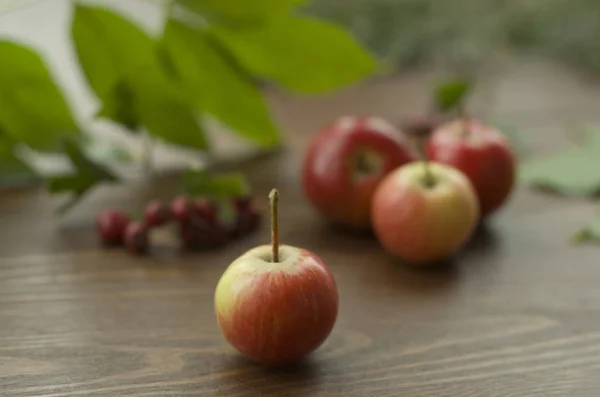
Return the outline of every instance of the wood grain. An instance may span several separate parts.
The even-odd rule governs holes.
[[[290,135],[290,148],[280,154],[240,165],[250,178],[264,210],[270,188],[278,187],[281,194],[281,241],[317,251],[333,271],[341,296],[340,318],[330,338],[314,355],[291,369],[269,369],[243,359],[226,344],[218,331],[212,307],[214,286],[226,266],[245,250],[270,238],[266,222],[258,233],[221,250],[204,254],[182,254],[166,243],[154,247],[151,258],[133,257],[118,250],[101,250],[91,228],[95,211],[111,204],[132,208],[150,196],[167,197],[175,191],[174,179],[168,175],[148,186],[128,186],[97,192],[65,219],[59,221],[51,215],[56,202],[39,191],[14,191],[0,196],[0,395],[14,397],[118,396],[325,396],[498,397],[545,396],[590,397],[600,395],[600,251],[595,247],[570,247],[565,238],[595,212],[593,205],[518,190],[508,206],[492,220],[450,264],[430,271],[412,269],[386,256],[372,237],[346,234],[324,225],[305,203],[298,186],[298,168],[307,136],[316,124],[356,107],[356,90],[338,97],[317,100],[321,107],[273,95],[274,104]],[[401,103],[400,79],[355,89],[366,97],[380,91],[382,110],[394,94]],[[537,150],[560,145],[559,134],[539,136]],[[540,132],[548,120],[535,124],[533,116],[524,124]],[[386,118],[395,116],[387,109]]]

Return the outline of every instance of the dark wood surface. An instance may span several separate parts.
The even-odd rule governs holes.
[[[544,396],[591,397],[600,395],[600,247],[570,247],[566,237],[596,212],[590,203],[542,195],[519,187],[507,205],[448,267],[434,271],[413,270],[386,256],[373,238],[344,234],[325,226],[304,202],[298,184],[298,169],[308,133],[324,122],[343,113],[364,111],[393,118],[420,108],[426,95],[425,77],[410,75],[387,82],[378,82],[315,101],[292,99],[282,94],[272,94],[273,105],[289,136],[289,149],[277,155],[245,163],[242,168],[250,178],[262,208],[266,210],[268,189],[278,187],[281,193],[281,239],[286,243],[305,247],[319,253],[332,270],[339,286],[341,304],[338,322],[329,340],[304,363],[289,369],[270,369],[245,361],[221,338],[213,312],[213,291],[219,277],[229,263],[248,248],[269,240],[266,225],[256,234],[214,253],[182,255],[159,236],[150,258],[137,258],[119,250],[101,250],[94,237],[93,216],[98,209],[113,205],[134,209],[149,196],[168,197],[175,191],[174,179],[166,176],[147,189],[143,183],[98,191],[61,221],[51,215],[58,201],[37,190],[12,191],[0,194],[0,395],[13,397],[104,396],[448,396]],[[523,85],[524,66],[502,76],[499,96],[508,106],[495,105],[494,112],[513,120],[528,133],[527,139],[539,153],[565,144],[564,129],[571,119],[564,114],[580,114],[582,105],[562,99],[564,80],[531,71],[538,79]],[[546,102],[533,110],[532,97]],[[596,114],[588,97],[589,121]]]

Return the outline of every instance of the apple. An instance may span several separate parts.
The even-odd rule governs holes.
[[[443,164],[425,161],[418,161],[403,166],[391,173],[382,181],[373,198],[372,209],[373,229],[378,240],[387,252],[407,262],[419,265],[438,262],[449,258],[467,242],[475,230],[480,215],[476,193],[468,178],[459,169]]]
[[[335,324],[338,312],[338,293],[335,281],[329,269],[315,253],[303,248],[279,244],[277,221],[277,189],[271,192],[271,245],[263,245],[250,249],[232,262],[221,276],[216,288],[214,298],[215,311],[220,329],[225,339],[242,354],[257,362],[269,365],[285,365],[295,362],[314,351],[327,339]]]
[[[484,218],[496,211],[507,201],[514,187],[516,176],[516,167],[517,161],[510,144],[501,132],[495,128],[475,119],[457,119],[441,125],[433,131],[426,144],[426,155],[429,160],[450,165],[462,171],[470,180],[476,191],[480,205],[481,217]]]
[[[371,227],[370,214],[370,206],[373,194],[380,181],[391,171],[404,164],[418,159],[418,155],[409,137],[384,119],[377,117],[344,116],[338,119],[323,128],[312,138],[304,157],[302,173],[302,185],[305,197],[321,216],[337,224],[356,229],[367,229]]]

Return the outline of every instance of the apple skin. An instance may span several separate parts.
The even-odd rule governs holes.
[[[284,365],[292,363],[313,352],[327,339],[333,328],[337,319],[339,300],[337,287],[334,278],[322,260],[315,254],[307,250],[282,244],[279,249],[280,261],[276,263],[271,262],[272,253],[270,245],[262,245],[248,251],[236,259],[225,271],[218,282],[215,293],[215,311],[221,331],[226,340],[241,353],[254,361],[269,365]]]
[[[371,229],[370,204],[375,190],[382,179],[391,171],[404,164],[418,159],[418,153],[409,137],[384,119],[377,117],[344,116],[326,126],[315,134],[310,143],[304,157],[302,173],[302,186],[305,197],[321,216],[333,223],[355,229]]]
[[[447,165],[429,162],[428,166],[436,184],[432,187],[425,185],[426,170],[425,163],[420,161],[408,164],[389,174],[377,190],[373,200],[372,213],[374,231],[377,238],[387,252],[409,263],[419,265],[434,263],[448,259],[464,245],[472,235],[477,225],[479,217],[479,209],[476,193],[468,178],[459,170]]]
[[[458,119],[446,123],[437,128],[428,139],[426,145],[426,155],[429,160],[450,165],[462,171],[470,180],[476,191],[480,205],[481,217],[485,218],[498,210],[509,198],[515,184],[517,160],[508,140],[496,129],[477,120],[470,119],[466,120]]]

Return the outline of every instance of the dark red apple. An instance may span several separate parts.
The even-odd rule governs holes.
[[[479,217],[479,209],[476,194],[469,180],[460,170],[444,164],[424,162],[414,162],[401,167],[389,174],[376,191],[372,205],[373,229],[379,241],[387,252],[412,264],[420,264],[425,265],[447,259],[460,249],[469,239],[474,231]]]
[[[514,187],[516,175],[517,160],[509,142],[499,130],[480,121],[472,119],[457,119],[439,126],[430,136],[426,144],[426,153],[429,160],[450,165],[460,170],[469,178],[477,193],[482,218],[486,217],[500,208],[508,199]]]
[[[409,137],[384,119],[376,117],[357,117],[347,116],[339,119],[319,131],[312,139],[305,155],[302,174],[302,185],[305,196],[312,206],[324,217],[335,223],[357,229],[370,228],[370,204],[375,190],[382,179],[390,172],[400,166],[418,159],[418,155]]]
[[[287,245],[278,245],[276,214],[272,223],[273,238],[272,245],[259,246],[251,249],[233,261],[225,271],[219,281],[215,293],[215,310],[220,328],[226,340],[241,353],[253,360],[261,363],[273,365],[283,365],[293,363],[315,350],[326,340],[333,328],[338,314],[338,292],[333,276],[322,260],[314,253],[305,249]]]

